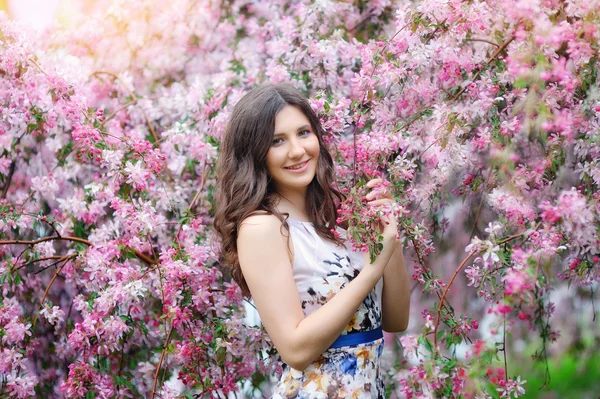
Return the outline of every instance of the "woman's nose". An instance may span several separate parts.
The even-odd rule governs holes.
[[[290,144],[289,157],[292,158],[297,158],[302,157],[305,153],[306,152],[303,145],[300,143],[296,141],[291,141]]]

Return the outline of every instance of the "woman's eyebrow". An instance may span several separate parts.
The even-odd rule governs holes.
[[[304,125],[296,129],[297,132],[299,132],[306,129],[310,129],[311,128],[310,125]],[[285,133],[277,133],[272,137],[285,136]]]

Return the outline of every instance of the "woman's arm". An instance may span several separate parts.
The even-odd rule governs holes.
[[[382,330],[389,332],[400,332],[406,330],[408,325],[410,310],[410,287],[404,259],[401,241],[397,240],[393,245],[393,252],[384,270],[383,275],[384,283],[382,297]],[[374,189],[366,196],[369,206],[388,206],[395,202],[391,194],[386,188],[383,180],[378,178],[369,181],[366,186]],[[397,227],[395,218],[386,216],[382,219],[389,227],[391,231],[397,231]]]
[[[285,363],[297,370],[303,370],[327,349],[343,331],[364,299],[382,276],[383,270],[392,255],[394,247],[392,240],[385,247],[373,264],[366,264],[357,277],[349,283],[323,306],[305,318],[295,283],[287,248],[287,237],[282,234],[281,222],[274,215],[256,215],[248,218],[241,224],[237,242],[239,259],[243,274],[250,290],[261,319],[271,339]]]
[[[392,255],[385,268],[383,275],[384,282],[382,298],[382,329],[388,332],[398,332],[405,331],[408,326],[410,310],[410,291],[409,280],[405,265],[402,244],[399,240],[394,246],[394,250]]]

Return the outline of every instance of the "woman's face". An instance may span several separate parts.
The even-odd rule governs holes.
[[[288,105],[276,114],[274,134],[271,145],[266,157],[267,170],[273,181],[276,189],[280,193],[291,191],[304,191],[313,179],[316,173],[319,154],[319,142],[316,134],[313,130],[307,117],[298,108]]]

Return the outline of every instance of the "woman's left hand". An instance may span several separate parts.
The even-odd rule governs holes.
[[[366,183],[366,187],[373,189],[370,193],[365,196],[369,202],[375,202],[371,200],[386,199],[393,199],[392,195],[387,188],[388,183],[383,180],[384,179],[379,178],[375,178]]]

